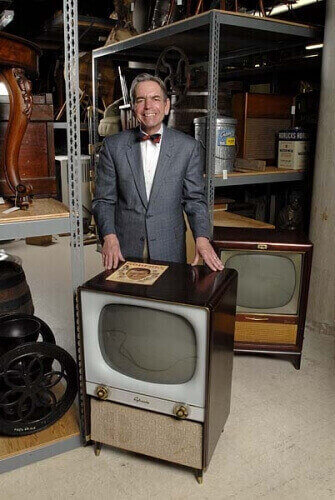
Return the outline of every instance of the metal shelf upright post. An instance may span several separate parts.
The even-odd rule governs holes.
[[[77,362],[79,368],[82,361],[80,354],[78,333],[79,316],[77,304],[77,289],[84,281],[83,223],[81,186],[82,182],[81,155],[80,128],[79,72],[78,14],[78,0],[63,0],[64,12],[64,40],[66,95],[67,129],[68,173],[70,217],[71,249],[71,260],[74,313],[75,335]],[[82,398],[82,392],[79,388],[78,392],[79,398],[79,412],[82,413],[84,405]],[[79,422],[81,427],[82,418],[80,415]],[[82,381],[83,380],[79,380],[79,387]],[[81,428],[81,438],[83,433]],[[77,372],[81,373],[80,368]]]
[[[211,237],[213,236],[214,192],[215,153],[216,147],[216,132],[217,110],[218,95],[219,75],[219,63],[220,41],[220,25],[217,12],[214,12],[210,19],[209,55],[208,62],[208,100],[207,104],[208,108],[207,126],[206,163],[207,168],[206,183],[206,194],[209,212],[211,229]]]
[[[64,0],[64,41],[65,63],[66,103],[67,121],[68,125],[67,130],[68,174],[70,217],[72,284],[74,295],[78,286],[84,282],[84,275],[83,238],[83,231],[81,189],[82,180],[81,165],[80,121],[79,78],[78,19],[78,9],[77,0]]]

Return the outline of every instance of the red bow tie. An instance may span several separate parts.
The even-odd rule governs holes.
[[[161,134],[159,133],[154,134],[150,135],[144,133],[140,131],[138,135],[138,140],[141,141],[150,140],[154,143],[159,143],[161,139]]]

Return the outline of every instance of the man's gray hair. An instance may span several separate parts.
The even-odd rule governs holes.
[[[164,83],[159,77],[152,75],[148,73],[142,73],[135,77],[135,78],[132,82],[130,90],[130,95],[131,103],[134,104],[135,100],[135,95],[136,87],[139,83],[147,81],[151,81],[155,82],[159,85],[162,90],[164,98],[165,101],[168,97],[167,91],[166,87]]]

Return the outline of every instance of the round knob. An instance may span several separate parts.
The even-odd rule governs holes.
[[[176,405],[174,408],[174,413],[177,418],[184,419],[188,417],[188,410],[186,406],[182,405]]]
[[[106,400],[108,396],[108,389],[106,387],[102,386],[98,386],[95,391],[98,398],[104,400]]]

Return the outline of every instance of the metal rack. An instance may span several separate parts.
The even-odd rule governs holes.
[[[214,187],[221,187],[242,185],[259,184],[271,184],[281,182],[287,182],[298,181],[303,180],[305,175],[303,171],[292,171],[290,172],[286,171],[275,173],[269,173],[263,172],[256,175],[247,173],[238,175],[234,174],[228,174],[227,179],[223,179],[217,176],[213,178]]]
[[[30,236],[38,236],[48,234],[57,234],[71,232],[71,255],[72,285],[74,296],[79,285],[83,283],[84,279],[83,234],[82,220],[80,150],[79,81],[78,50],[78,27],[77,0],[64,0],[64,32],[67,118],[68,126],[67,133],[69,164],[69,188],[70,212],[69,217],[51,218],[40,220],[17,222],[12,222],[0,225],[0,240]],[[0,472],[6,472],[24,465],[65,452],[80,446],[80,439],[79,435],[64,436],[64,439],[59,439],[43,444],[38,448],[35,441],[34,448],[0,460]]]
[[[0,225],[0,241],[5,240],[19,238],[24,238],[34,236],[39,236],[53,234],[69,233],[70,227],[69,218],[57,218],[48,220],[36,221],[10,222],[4,225]]]
[[[208,108],[206,158],[206,191],[211,220],[213,224],[214,187],[221,186],[248,184],[251,180],[247,174],[244,178],[230,178],[223,180],[214,177],[215,151],[215,136],[217,112],[219,69],[220,61],[236,59],[250,55],[302,45],[317,37],[317,31],[309,26],[266,18],[257,18],[252,16],[216,10],[212,10],[200,15],[142,34],[112,45],[93,50],[92,61],[93,99],[95,112],[98,104],[97,87],[98,62],[101,58],[109,56],[113,62],[131,61],[142,62],[156,62],[161,52],[167,47],[172,45],[180,47],[187,55],[191,64],[202,62],[208,62]],[[302,178],[302,173],[297,174],[282,176],[280,181],[297,180]],[[252,179],[253,183],[267,182],[279,182],[278,178],[271,177],[267,179],[264,173],[264,179]],[[97,112],[93,115],[94,131],[94,143],[97,143]]]

